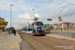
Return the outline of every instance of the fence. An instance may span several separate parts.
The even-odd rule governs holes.
[[[75,32],[67,31],[50,31],[50,34],[58,35],[68,37],[75,38]]]
[[[8,32],[0,32],[0,37],[1,39],[7,36],[8,34]]]

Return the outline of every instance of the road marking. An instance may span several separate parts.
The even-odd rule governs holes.
[[[75,40],[75,38],[69,38],[67,39],[74,40]]]
[[[10,46],[11,50],[13,48],[19,48],[19,46],[20,48],[19,43],[6,43],[4,44],[0,44],[1,45],[12,45]]]
[[[18,44],[16,43],[7,43],[3,44],[0,44],[1,45],[7,45]]]
[[[19,41],[22,42],[22,41],[18,33],[17,32],[19,39]]]
[[[15,43],[17,44],[11,44],[10,48],[12,49],[15,48],[19,48],[19,46],[20,48],[19,43]]]

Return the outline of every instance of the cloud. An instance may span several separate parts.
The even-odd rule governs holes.
[[[23,15],[19,15],[20,20],[22,18],[23,20],[24,16],[24,13]]]
[[[20,17],[18,18],[25,19],[31,19],[31,18],[30,14],[26,13],[18,16]]]
[[[25,27],[23,25],[19,25],[15,24],[15,29],[19,29]]]
[[[24,18],[27,19],[31,19],[31,18],[30,14],[26,13],[25,14]]]
[[[29,23],[33,22],[32,18],[33,19],[30,15],[31,14],[26,13],[25,14],[19,15],[19,19],[24,20],[25,20],[26,24],[28,20]],[[29,21],[29,19],[30,19],[30,20]]]
[[[23,1],[25,0],[21,0],[19,1]]]
[[[48,23],[51,24],[51,23],[56,23],[59,22],[59,20],[55,18],[58,18],[59,16],[61,16],[63,20],[63,22],[75,22],[74,18],[75,19],[74,15],[75,16],[75,8],[74,5],[69,5],[69,4],[67,4],[67,2],[71,2],[72,3],[73,2],[74,4],[75,2],[72,1],[72,2],[71,1],[67,1],[64,3],[55,8],[56,8],[48,12],[48,13],[45,14],[45,15],[41,15],[44,19],[41,20],[44,21],[44,23]],[[52,21],[48,22],[47,19],[49,18],[49,19],[52,19]],[[61,10],[63,11],[61,12]],[[66,6],[65,5],[66,5]],[[64,7],[63,7],[64,6]],[[62,7],[62,8],[61,7]],[[57,10],[56,10],[57,9]],[[45,20],[44,20],[45,19]]]
[[[41,18],[39,14],[35,13],[34,16],[40,18]]]
[[[65,16],[71,16],[75,14],[75,7],[74,7],[70,5],[71,6],[68,6],[63,9],[63,13],[61,13]]]

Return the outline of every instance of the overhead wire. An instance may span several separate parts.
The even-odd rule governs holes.
[[[32,4],[33,0],[31,0],[31,1],[26,11],[27,12],[31,4]]]
[[[31,1],[26,11],[27,12],[31,4],[32,4],[33,0],[31,0]]]
[[[52,1],[43,7],[39,12],[46,8],[47,6],[53,2],[53,0]]]
[[[51,10],[53,10],[61,4],[65,2],[66,1],[68,0],[66,0],[62,2],[58,5]],[[61,8],[61,7],[60,6],[60,8]]]
[[[52,9],[51,11],[57,7],[61,4],[67,1],[68,0],[66,0],[64,1]],[[60,8],[61,8],[61,7],[60,6]],[[55,13],[55,12],[54,11],[54,13]],[[49,15],[48,14],[48,16],[49,16]]]
[[[33,1],[34,0],[31,0],[31,1],[26,11],[27,13],[28,11],[28,10]],[[25,21],[25,18],[24,19]]]

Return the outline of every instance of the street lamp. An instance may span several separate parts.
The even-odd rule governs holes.
[[[62,25],[62,31],[64,31],[63,26],[63,19],[61,17]],[[61,11],[61,16],[62,14],[62,9]],[[63,17],[63,16],[62,15],[62,17]]]
[[[60,16],[58,17],[59,21],[58,24],[61,20],[62,22],[62,27],[61,31],[63,31],[63,20]]]
[[[33,11],[33,22],[34,20],[34,9],[32,9]]]
[[[12,23],[12,8],[13,4],[11,4],[10,7],[10,33],[11,35],[11,31]]]
[[[14,19],[16,18],[13,18],[13,28],[14,26]]]

